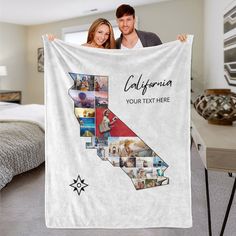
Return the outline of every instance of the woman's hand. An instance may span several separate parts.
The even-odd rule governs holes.
[[[186,42],[187,38],[187,34],[181,34],[177,35],[177,40],[180,40],[182,42]]]

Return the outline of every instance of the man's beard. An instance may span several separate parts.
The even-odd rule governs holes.
[[[135,28],[134,27],[130,29],[129,30],[127,33],[121,33],[124,35],[129,35],[134,32]]]

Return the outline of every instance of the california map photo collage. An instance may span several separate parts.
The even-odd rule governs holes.
[[[169,184],[169,178],[163,175],[168,166],[146,143],[142,140],[108,108],[108,99],[109,95],[108,86],[108,76],[102,76],[73,73],[69,72],[69,74],[75,83],[69,90],[69,94],[74,102],[74,113],[80,125],[80,137],[91,137],[91,142],[86,142],[86,149],[96,149],[98,157],[105,161],[109,161],[114,167],[119,167],[129,176],[137,190],[155,187]]]

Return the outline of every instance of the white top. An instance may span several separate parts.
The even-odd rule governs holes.
[[[143,46],[139,38],[138,39],[138,40],[134,46],[135,47],[129,48],[125,47],[122,43],[121,45],[121,49],[128,50],[130,49],[143,48]]]

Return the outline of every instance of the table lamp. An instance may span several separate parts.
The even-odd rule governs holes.
[[[0,66],[0,77],[7,76],[7,70],[6,66]],[[1,82],[1,81],[0,80],[0,82]]]
[[[6,66],[0,66],[0,76],[6,76],[7,74],[7,70]]]

